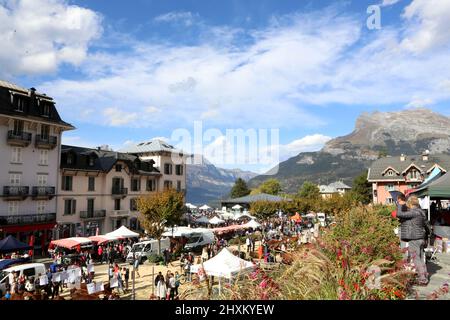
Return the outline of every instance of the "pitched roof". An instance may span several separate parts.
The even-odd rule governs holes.
[[[151,173],[155,174],[159,174],[160,172],[157,168],[153,167],[153,163],[150,161],[141,161],[138,156],[130,154],[117,152],[113,151],[101,150],[76,146],[62,145],[61,148],[61,169],[68,169],[109,172],[118,161],[122,161],[126,162],[132,171],[132,173],[139,174],[147,174]],[[76,158],[71,164],[67,164],[66,158],[69,153],[74,154]],[[95,158],[92,166],[89,165],[89,158],[91,157]]]
[[[450,171],[450,155],[442,154],[428,155],[428,160],[423,159],[422,155],[417,155],[405,156],[405,161],[402,161],[400,156],[382,158],[373,162],[369,170],[368,179],[370,181],[404,181],[404,177],[401,175],[388,176],[383,174],[386,170],[386,168],[391,167],[398,172],[404,172],[409,167],[414,164],[417,167],[423,172],[426,177],[428,170],[437,164],[445,170]]]
[[[55,106],[55,103],[52,98],[44,94],[34,92],[34,95],[31,94],[32,91],[6,81],[0,80],[0,114],[28,119],[31,120],[47,122],[57,124],[62,126],[69,130],[74,128],[72,125],[62,120]],[[22,111],[18,111],[14,106],[12,101],[11,95],[18,95],[24,99],[25,105]],[[44,104],[48,106],[49,110],[49,115],[45,117],[42,113],[41,108],[38,104],[38,102],[42,105]]]
[[[329,183],[329,187],[337,189],[350,189],[352,188],[341,181],[338,181],[330,184]]]
[[[223,200],[220,202],[225,203],[249,203],[259,201],[266,201],[277,202],[285,200],[292,200],[278,196],[263,193],[259,193],[261,194],[250,195],[238,198]]]
[[[142,153],[163,152],[178,153],[183,154],[183,150],[177,149],[171,145],[160,139],[153,139],[148,141],[130,145],[119,150],[120,152],[125,153],[134,153],[138,154]]]

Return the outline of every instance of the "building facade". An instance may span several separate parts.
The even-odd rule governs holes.
[[[14,236],[21,241],[29,243],[33,235],[36,250],[43,249],[50,240],[56,224],[57,203],[56,196],[59,176],[58,171],[61,143],[61,136],[64,131],[75,128],[61,119],[55,107],[55,103],[52,98],[44,94],[37,93],[34,87],[28,90],[7,82],[0,81],[0,182],[1,186],[0,215],[0,237],[10,235]]]
[[[58,189],[58,230],[57,238],[63,238],[73,236],[88,236],[110,232],[123,225],[133,230],[141,231],[136,204],[137,198],[168,188],[173,188],[184,192],[186,183],[185,164],[175,164],[171,156],[171,151],[165,150],[168,145],[161,140],[151,140],[155,143],[151,154],[138,152],[117,152],[106,150],[85,148],[62,145],[60,172],[60,183]]]
[[[450,155],[432,155],[425,151],[422,155],[413,155],[411,156],[403,155],[396,157],[387,157],[376,160],[369,169],[368,174],[368,181],[372,184],[373,200],[374,204],[392,204],[393,200],[389,191],[399,191],[403,193],[418,186],[430,175],[433,170],[437,167],[443,172],[447,172],[450,168]]]
[[[347,192],[351,190],[351,187],[347,185],[341,181],[337,181],[328,185],[319,185],[319,190],[321,195],[323,199],[327,199],[332,197],[334,193],[335,194],[343,195]]]

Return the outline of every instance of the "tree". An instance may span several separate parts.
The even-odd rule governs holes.
[[[299,191],[299,196],[310,200],[319,199],[320,197],[320,190],[318,186],[311,182],[307,181],[303,183],[303,184]]]
[[[367,170],[353,180],[353,186],[351,192],[351,194],[355,200],[364,204],[368,204],[371,202],[372,198],[372,189],[371,184],[367,181],[368,172]]]
[[[263,219],[267,218],[275,214],[278,210],[280,206],[280,203],[276,202],[263,200],[259,200],[259,201],[252,202],[250,205],[250,212],[254,214],[257,217]]]
[[[140,214],[138,218],[149,235],[154,238],[158,239],[159,243],[166,226],[173,226],[179,223],[184,210],[184,197],[183,193],[178,192],[173,189],[169,189],[164,191],[154,193],[144,197],[138,198],[137,203],[137,208]]]
[[[258,189],[259,189],[260,193],[264,193],[274,195],[278,195],[281,190],[281,186],[280,182],[276,179],[272,179],[274,178],[267,180],[260,185]]]
[[[251,191],[248,187],[246,183],[242,178],[238,178],[235,182],[235,183],[231,190],[230,195],[231,198],[237,198],[249,195]]]

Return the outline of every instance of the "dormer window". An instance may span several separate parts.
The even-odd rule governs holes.
[[[73,164],[73,159],[74,161],[73,156],[73,154],[69,154],[71,153],[67,154],[67,159],[66,161],[68,165]]]
[[[92,166],[90,167],[94,166],[95,162],[95,161],[94,157],[90,156],[92,157],[89,157],[89,166]]]
[[[13,101],[14,99],[14,107],[15,111],[24,112],[25,102],[24,98],[19,96],[15,95]]]
[[[42,106],[42,115],[48,117],[50,114],[50,107],[48,103],[43,103]]]
[[[392,177],[393,175],[394,177],[394,172],[391,170],[390,169],[387,173],[387,175]]]

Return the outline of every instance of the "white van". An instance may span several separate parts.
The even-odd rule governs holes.
[[[190,235],[188,240],[185,246],[185,249],[189,251],[195,251],[200,249],[207,245],[212,244],[214,241],[214,235],[212,231],[207,231],[205,232],[193,233]]]
[[[160,240],[161,248],[159,251],[159,241],[154,239],[140,242],[134,244],[131,251],[128,253],[126,261],[133,263],[133,250],[134,252],[134,257],[142,263],[148,259],[152,254],[157,254],[162,253],[166,249],[170,249],[170,238],[165,238]]]
[[[0,291],[3,296],[6,292],[6,286],[9,282],[13,272],[17,272],[19,276],[23,275],[29,277],[36,277],[40,274],[42,275],[46,275],[46,271],[44,263],[29,263],[25,264],[13,266],[2,271],[0,271]]]

